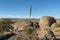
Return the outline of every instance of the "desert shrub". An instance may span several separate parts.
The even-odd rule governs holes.
[[[12,21],[8,19],[4,19],[3,21],[0,21],[0,32],[11,31],[9,30],[14,28],[10,25],[12,22]]]
[[[33,30],[32,28],[26,28],[25,33],[26,31],[26,35],[28,35],[32,34]]]

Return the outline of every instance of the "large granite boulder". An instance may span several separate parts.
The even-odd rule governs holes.
[[[51,30],[50,28],[46,27],[42,28],[39,28],[39,30],[36,30],[39,32],[37,33],[40,40],[55,40],[55,38],[56,38],[54,34]]]
[[[55,23],[51,25],[51,29],[54,30],[55,28],[59,28],[60,26],[60,24],[59,23]]]
[[[56,23],[56,19],[55,21],[54,17],[47,16],[43,16],[40,20],[39,25],[41,26],[39,27],[50,26],[54,23]]]
[[[59,23],[55,23],[51,25],[51,28],[56,37],[60,37],[60,24]]]

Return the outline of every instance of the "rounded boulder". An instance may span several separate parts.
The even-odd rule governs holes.
[[[50,26],[54,23],[56,23],[56,21],[54,17],[47,16],[43,16],[40,20],[39,23],[40,27],[45,26]]]

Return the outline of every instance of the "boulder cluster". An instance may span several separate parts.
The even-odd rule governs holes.
[[[56,21],[53,17],[47,16],[43,16],[40,20],[39,24],[41,28],[42,27],[46,26],[50,26],[54,23],[56,23]]]
[[[40,28],[36,31],[39,31],[37,33],[40,40],[55,40],[56,38],[52,30],[51,29],[51,25],[55,23],[56,23],[56,21],[54,17],[47,16],[43,16],[40,20],[39,24]]]
[[[15,33],[17,31],[20,33],[16,35],[9,38],[8,40],[56,40],[56,35],[58,35],[57,31],[60,31],[60,25],[56,20],[54,17],[48,16],[43,16],[39,21],[39,23],[35,23],[31,21],[26,21],[22,22],[22,20],[20,24],[20,22],[15,23],[15,25],[13,25],[15,29],[14,28]],[[30,35],[26,35],[25,32],[26,28],[27,30],[29,28],[33,29],[33,31]],[[19,32],[20,30],[21,32]],[[16,26],[17,26],[17,27],[16,28]],[[56,30],[56,28],[57,28],[57,29]],[[31,30],[30,29],[30,31],[31,31]],[[24,32],[22,32],[22,31],[23,31]]]

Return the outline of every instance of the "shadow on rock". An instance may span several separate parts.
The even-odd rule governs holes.
[[[0,40],[6,40],[15,35],[17,34],[11,33],[9,34],[8,34],[2,37],[0,37]]]
[[[60,38],[56,38],[56,40],[60,40]]]

